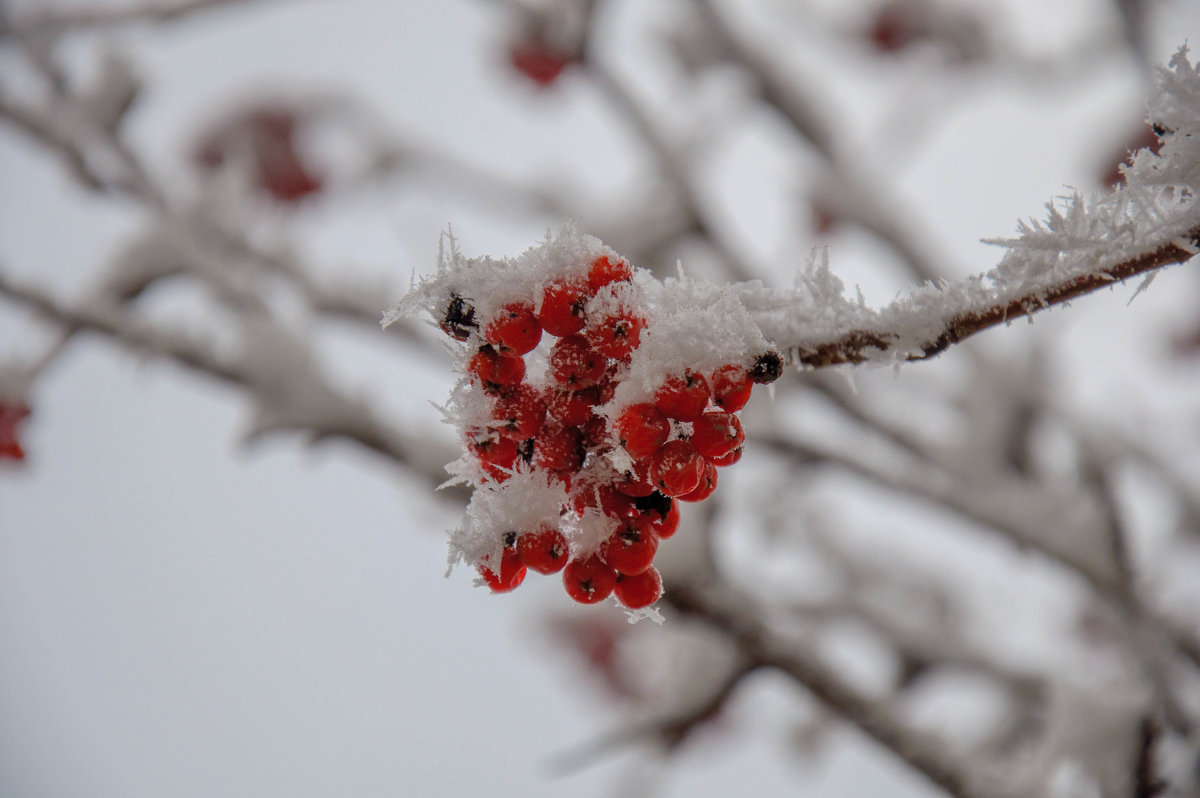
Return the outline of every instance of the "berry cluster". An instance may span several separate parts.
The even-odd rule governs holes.
[[[640,386],[624,386],[643,339],[652,333],[651,309],[629,263],[613,254],[589,257],[586,266],[551,275],[537,284],[534,301],[504,301],[485,313],[473,300],[454,290],[441,307],[440,328],[453,339],[467,343],[464,385],[475,414],[462,425],[468,457],[465,465],[484,494],[495,495],[534,476],[558,492],[552,510],[533,517],[523,529],[501,529],[502,543],[474,561],[480,576],[494,592],[507,592],[521,585],[529,569],[545,574],[561,573],[566,592],[577,602],[591,605],[613,595],[629,609],[651,606],[661,596],[662,580],[653,563],[660,541],[675,535],[679,521],[679,501],[701,502],[716,489],[718,468],[739,461],[745,436],[737,412],[746,404],[754,383],[769,383],[780,376],[783,360],[771,350],[745,362],[656,374],[652,387]],[[557,340],[539,348],[545,333]],[[569,538],[564,529],[587,531]]]

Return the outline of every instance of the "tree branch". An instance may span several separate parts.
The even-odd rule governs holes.
[[[912,346],[904,341],[900,334],[883,329],[852,329],[829,341],[795,345],[794,360],[812,369],[840,364],[856,364],[897,354],[910,361],[930,359],[978,332],[1037,312],[1134,277],[1171,265],[1184,263],[1196,254],[1194,244],[1200,241],[1200,226],[1186,233],[1185,240],[1175,239],[1152,252],[1080,275],[1073,276],[1057,284],[952,315],[942,320],[939,332]]]

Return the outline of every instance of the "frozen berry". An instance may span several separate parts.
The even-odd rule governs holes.
[[[781,356],[777,352],[771,351],[762,354],[757,357],[750,372],[750,376],[754,383],[765,384],[774,382],[782,375],[783,363]]]
[[[647,459],[666,443],[671,431],[670,421],[651,403],[637,403],[629,406],[617,417],[614,426],[619,442],[635,460]]]
[[[559,385],[572,390],[578,390],[592,386],[604,374],[606,365],[604,357],[590,346],[587,340],[579,335],[571,335],[558,340],[551,350],[549,361],[552,376]]]
[[[588,450],[603,453],[611,450],[612,446],[608,442],[608,433],[606,421],[602,416],[592,415],[583,426],[583,443]]]
[[[499,573],[493,570],[490,562],[491,556],[485,556],[476,569],[487,583],[493,592],[498,593],[508,592],[516,588],[523,582],[526,575],[526,569],[516,551],[511,548],[505,548],[501,557]]]
[[[457,293],[453,293],[439,326],[446,334],[459,341],[466,341],[472,332],[478,326],[475,320],[475,309],[472,304]]]
[[[730,364],[722,367],[714,372],[710,380],[710,386],[714,403],[728,412],[735,412],[743,408],[750,397],[753,384],[746,370],[738,366]]]
[[[601,314],[597,319],[591,320],[585,331],[586,339],[593,348],[604,356],[616,360],[624,360],[639,346],[642,329],[645,325],[645,319],[625,309],[619,309],[608,313]]]
[[[519,455],[518,441],[495,432],[489,433],[478,433],[471,443],[471,447],[486,473],[493,479],[499,482],[506,480],[514,469]]]
[[[679,502],[672,501],[665,513],[658,516],[658,520],[651,521],[651,529],[658,535],[660,539],[667,539],[673,536],[678,529],[680,518]]]
[[[702,501],[707,498],[715,491],[717,483],[717,467],[705,459],[703,473],[696,488],[689,492],[681,495],[678,498],[683,501],[696,502]]]
[[[636,461],[630,468],[619,474],[613,484],[616,489],[626,495],[633,497],[643,497],[648,496],[655,491],[647,478],[645,466]]]
[[[525,373],[525,364],[522,358],[500,355],[492,346],[484,346],[470,359],[467,371],[476,378],[485,392],[494,395],[506,393],[521,382]]]
[[[705,461],[695,450],[690,443],[684,440],[671,440],[649,459],[649,474],[652,484],[660,491],[668,496],[680,496],[690,492],[696,488],[703,474]]]
[[[593,387],[578,391],[564,390],[551,390],[547,397],[547,406],[551,415],[567,426],[583,427],[593,416],[592,408],[599,403],[598,391]]]
[[[618,575],[614,590],[616,598],[626,607],[630,609],[639,609],[649,606],[657,601],[662,596],[662,578],[657,570],[652,566],[635,575]]]
[[[584,308],[588,299],[588,286],[585,280],[579,278],[571,280],[558,280],[549,284],[543,292],[541,305],[537,313],[537,320],[546,332],[558,337],[564,337],[581,331],[585,323],[585,315]]]
[[[499,354],[514,356],[523,355],[533,350],[541,339],[542,329],[534,315],[532,305],[525,303],[511,303],[504,306],[497,315],[486,327],[484,333],[488,342],[494,345]]]
[[[543,574],[553,574],[563,569],[568,560],[568,547],[566,539],[558,529],[544,528],[535,532],[522,534],[517,540],[516,547],[522,563],[529,568]]]
[[[732,465],[740,461],[742,456],[744,447],[740,446],[723,456],[719,457],[708,458],[709,462],[716,466],[721,467]]]
[[[690,422],[696,420],[704,410],[709,400],[709,389],[707,381],[702,375],[688,371],[682,376],[672,376],[666,379],[655,395],[655,405],[661,413],[669,418]]]
[[[744,443],[745,437],[740,420],[734,414],[718,411],[706,411],[694,423],[691,438],[692,445],[698,453],[707,458],[717,458],[724,457]]]
[[[615,531],[605,540],[600,549],[600,555],[616,573],[629,575],[639,573],[650,566],[658,549],[659,537],[650,527],[650,523],[645,518],[624,518]]]
[[[537,391],[530,386],[521,383],[510,393],[497,400],[493,410],[493,418],[498,422],[496,428],[506,436],[522,442],[536,435],[542,427],[546,414],[546,405],[539,396]]]
[[[571,560],[563,570],[563,580],[566,591],[571,598],[580,603],[591,604],[601,601],[612,593],[616,582],[616,573],[595,554],[583,559]]]
[[[563,425],[555,421],[547,421],[535,441],[534,456],[536,464],[541,468],[552,471],[577,471],[582,464],[584,454],[581,433],[577,428]]]
[[[588,283],[594,293],[605,286],[617,282],[631,281],[633,272],[631,265],[626,261],[618,257],[600,256],[592,262],[588,277]]]

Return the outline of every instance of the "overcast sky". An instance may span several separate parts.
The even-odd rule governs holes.
[[[551,579],[498,598],[471,587],[469,572],[444,579],[444,530],[456,515],[350,446],[306,450],[289,437],[240,448],[247,409],[229,390],[90,338],[77,341],[31,396],[35,414],[26,425],[27,467],[0,467],[0,795],[22,798],[204,796],[579,796],[616,794],[623,779],[645,772],[647,756],[624,754],[563,780],[549,778],[550,762],[612,728],[617,716],[538,620],[548,607],[574,612]],[[595,98],[537,97],[507,72],[493,16],[471,3],[445,0],[361,1],[330,4],[291,2],[220,13],[158,32],[127,31],[116,45],[148,79],[146,98],[130,121],[134,138],[164,172],[184,178],[181,156],[202,118],[256,88],[266,93],[349,87],[395,125],[513,174],[589,161],[583,177],[599,185],[628,171]],[[1088,186],[1095,159],[1110,143],[1053,131],[1136,118],[1136,82],[1115,76],[1069,97],[1043,94],[1030,103],[1015,89],[991,104],[965,102],[930,147],[917,152],[899,182],[914,202],[934,206],[947,232],[942,244],[958,261],[983,269],[997,256],[977,239],[1005,235],[1066,185]],[[817,764],[796,759],[783,736],[798,699],[793,689],[769,678],[753,686],[723,733],[705,735],[662,777],[663,795],[927,795],[919,781],[847,732]],[[140,221],[136,212],[76,191],[62,168],[5,129],[0,134],[0,265],[71,297]],[[512,254],[535,242],[553,219],[492,217],[446,196],[383,192],[335,218],[316,210],[304,243],[314,254],[388,278],[395,291],[379,298],[380,311],[396,299],[411,270],[430,268],[441,229],[453,222],[469,253]],[[337,332],[330,352],[352,360],[338,363],[396,412],[431,424],[452,380],[445,364],[397,363]],[[39,328],[0,304],[0,356],[27,351]],[[831,257],[854,281],[872,246],[851,240]],[[1194,11],[1172,16],[1160,39],[1177,44],[1200,27]],[[1174,305],[1153,292],[1134,313],[1173,312]],[[86,68],[96,49],[72,47],[73,63]],[[1123,313],[1126,296],[1099,299],[1108,312]],[[863,283],[887,300],[894,285]],[[11,54],[0,53],[0,76],[13,70]],[[1196,288],[1176,277],[1179,292]]]

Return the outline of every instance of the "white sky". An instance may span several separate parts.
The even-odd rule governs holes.
[[[0,469],[0,795],[34,798],[65,796],[540,796],[613,794],[640,762],[628,754],[564,780],[548,779],[548,762],[610,728],[615,716],[536,623],[544,606],[577,612],[548,580],[500,598],[472,588],[465,571],[443,580],[444,529],[455,519],[356,451],[337,445],[305,452],[290,438],[242,451],[235,444],[246,410],[224,389],[88,339],[77,343],[38,387],[26,431],[28,469]],[[151,79],[132,131],[160,168],[182,176],[178,156],[196,121],[251,85],[298,91],[349,86],[405,129],[511,172],[574,168],[585,152],[589,185],[604,186],[633,168],[614,159],[620,139],[593,100],[534,96],[506,74],[492,17],[466,1],[281,3],[208,17],[154,37],[134,30],[121,38],[124,51]],[[971,268],[986,268],[997,256],[977,239],[1005,235],[1069,183],[1084,186],[1110,139],[1072,133],[1088,124],[1106,132],[1116,118],[1136,118],[1136,87],[1114,75],[1066,100],[1051,91],[1030,105],[1018,86],[990,104],[967,101],[897,175],[900,188],[940,220],[941,246]],[[863,745],[837,743],[817,765],[795,760],[779,734],[796,710],[791,689],[767,680],[728,722],[737,735],[706,737],[663,777],[663,795],[926,795],[913,777]],[[0,265],[72,296],[137,217],[74,191],[63,171],[5,130],[0,136]],[[315,217],[308,244],[402,284],[411,268],[427,268],[446,221],[454,222],[468,252],[515,253],[541,236],[548,219],[493,220],[444,196],[385,197],[346,218]],[[397,412],[436,423],[427,401],[443,399],[450,377],[427,367],[415,382],[404,368],[386,364],[371,387]],[[1093,317],[1128,312],[1148,324],[1179,317],[1169,296],[1196,289],[1181,275],[1165,275],[1131,310],[1123,307],[1129,293],[1096,298]],[[896,286],[871,280],[861,263],[877,250],[853,238],[831,253],[836,269],[886,300]],[[5,304],[0,312],[0,356],[24,351],[34,328]],[[1200,26],[1194,9],[1170,18],[1160,56]],[[747,145],[728,178],[771,167]],[[376,352],[338,366],[360,375],[387,363]],[[1104,321],[1071,327],[1068,334],[1103,335]],[[82,47],[72,55],[85,65],[94,51]]]

